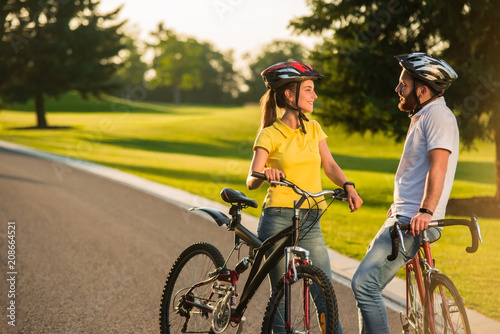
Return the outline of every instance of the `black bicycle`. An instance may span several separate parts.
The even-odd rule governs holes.
[[[160,333],[222,333],[237,326],[237,333],[242,333],[245,318],[244,314],[251,299],[272,268],[285,256],[287,266],[284,270],[283,278],[274,289],[267,306],[262,325],[262,333],[338,333],[338,310],[336,298],[331,281],[322,271],[311,263],[308,250],[298,247],[300,230],[310,228],[299,220],[299,210],[307,200],[311,209],[316,208],[318,203],[316,199],[323,196],[329,205],[335,200],[346,201],[346,195],[343,189],[327,190],[317,193],[311,193],[303,190],[288,180],[283,179],[273,184],[292,188],[301,197],[294,202],[294,215],[292,221],[292,226],[263,241],[241,224],[241,210],[248,207],[258,208],[257,202],[247,197],[241,192],[226,188],[221,191],[221,198],[232,206],[229,211],[230,218],[220,211],[206,207],[197,207],[190,210],[200,210],[210,215],[219,226],[223,226],[234,232],[235,240],[234,246],[226,260],[215,246],[205,242],[196,243],[183,250],[171,268],[164,286],[160,309]],[[243,244],[249,247],[248,256],[239,259],[234,269],[226,267],[235,250],[239,250]],[[251,271],[241,293],[237,292],[237,284],[240,274],[251,267]],[[252,176],[265,179],[265,174],[253,172]]]

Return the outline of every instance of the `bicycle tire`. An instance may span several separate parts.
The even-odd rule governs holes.
[[[320,333],[337,334],[338,330],[338,307],[336,298],[331,281],[320,269],[312,265],[306,265],[297,266],[298,280],[292,284],[292,291],[291,296],[296,296],[292,301],[291,314],[292,328],[301,332],[314,333]],[[284,280],[282,279],[278,283],[271,296],[267,306],[262,325],[262,334],[278,333],[273,332],[273,327],[278,326],[276,332],[285,333],[283,314],[277,309],[284,296]],[[304,284],[310,284],[315,287],[316,292],[321,294],[325,303],[326,309],[324,318],[318,314],[318,310],[315,302],[310,303],[312,312],[310,329],[306,331],[304,323],[303,301],[302,288]],[[314,296],[309,296],[311,301],[315,300]]]
[[[208,273],[224,265],[224,258],[218,249],[214,245],[202,242],[191,245],[182,252],[174,263],[169,273],[165,283],[162,295],[159,318],[160,332],[166,334],[174,334],[185,332],[210,332],[211,326],[211,315],[196,308],[178,307],[179,297],[175,298],[176,294],[191,287],[193,285],[208,278]],[[212,293],[212,284],[208,284],[195,289],[190,296],[193,301],[197,299],[201,300],[205,303],[211,303],[212,301],[208,301]],[[190,321],[185,322],[188,316]],[[187,328],[183,332],[184,325]],[[216,299],[212,302],[215,303]]]
[[[415,334],[420,333],[424,333],[424,308],[418,291],[418,287],[415,276],[415,271],[410,269],[407,275],[408,293],[407,297],[408,299],[408,306],[407,323],[405,324],[403,329],[405,333]]]
[[[451,333],[464,334],[471,334],[470,327],[466,311],[464,302],[453,282],[445,275],[439,273],[432,276],[429,290],[434,311],[430,314],[432,312],[426,312],[425,325],[429,333],[433,333],[429,328],[431,324],[429,317],[432,316],[435,326],[435,334],[447,334]],[[440,292],[443,292],[445,299],[444,303]]]

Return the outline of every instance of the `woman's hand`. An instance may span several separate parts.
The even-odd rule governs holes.
[[[280,181],[281,179],[286,177],[284,172],[278,169],[267,169],[263,171],[266,176],[267,181],[272,187],[276,186],[276,185],[271,183],[271,181]]]
[[[359,208],[363,203],[363,201],[359,195],[356,191],[354,187],[348,185],[347,190],[347,198],[349,205],[350,211],[353,212],[357,211]]]

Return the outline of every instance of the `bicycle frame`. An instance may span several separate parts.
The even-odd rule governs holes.
[[[431,254],[430,240],[428,238],[425,230],[423,233],[423,243],[419,250],[414,258],[407,262],[406,267],[406,314],[409,315],[410,309],[409,299],[410,293],[410,283],[409,279],[411,270],[415,273],[415,279],[417,287],[418,296],[420,299],[422,305],[427,305],[428,312],[433,312],[433,302],[429,290],[430,278],[432,273],[439,272],[434,266],[434,261]],[[429,317],[430,321],[430,326],[434,334],[435,331],[434,321],[433,317]]]

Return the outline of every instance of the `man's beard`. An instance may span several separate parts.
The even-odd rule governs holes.
[[[401,111],[408,112],[415,110],[417,106],[417,99],[415,94],[413,90],[412,92],[409,93],[407,97],[403,97],[403,101],[399,102],[398,107]]]

